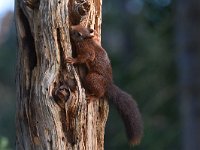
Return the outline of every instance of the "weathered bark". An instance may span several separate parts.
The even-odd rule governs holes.
[[[182,127],[183,138],[182,143],[182,150],[199,150],[200,148],[200,90],[200,27],[200,1],[192,0],[189,1],[185,0],[178,0],[176,4],[176,10],[177,14],[176,19],[176,38],[178,53],[178,65],[180,80],[181,93],[180,95],[181,105]]]
[[[96,31],[100,33],[101,26],[101,0],[61,0],[16,0],[15,5],[15,13],[19,47],[18,53],[17,72],[16,80],[17,84],[17,101],[16,124],[16,149],[23,150],[45,150],[49,149],[56,150],[74,149],[87,150],[104,150],[104,131],[108,113],[108,103],[104,100],[97,100],[88,104],[86,100],[85,91],[81,84],[78,70],[65,62],[66,57],[72,56],[72,48],[69,35],[69,25],[79,23],[93,27]]]

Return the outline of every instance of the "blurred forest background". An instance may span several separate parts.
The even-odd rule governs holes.
[[[153,0],[103,0],[102,44],[110,56],[113,67],[114,81],[123,89],[132,94],[137,101],[143,116],[145,129],[142,143],[138,146],[132,147],[128,144],[122,122],[115,109],[111,106],[106,129],[105,142],[105,150],[127,150],[131,149],[140,150],[200,150],[200,117],[200,45],[200,2],[193,0],[189,1]],[[15,137],[15,71],[17,46],[14,23],[13,12],[11,11],[2,16],[0,22],[0,124],[0,150],[9,150],[14,149]]]

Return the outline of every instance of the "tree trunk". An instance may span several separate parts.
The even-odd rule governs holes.
[[[15,15],[19,46],[18,55],[16,83],[17,85],[17,97],[16,128],[16,149],[21,150],[69,150],[73,149],[86,150],[104,150],[104,135],[105,125],[108,114],[108,102],[102,99],[87,103],[84,89],[81,84],[80,75],[82,68],[75,68],[65,62],[66,57],[72,56],[72,48],[69,35],[69,26],[80,23],[86,26],[88,25],[93,28],[99,33],[101,28],[101,0],[26,0],[15,0]]]
[[[177,13],[176,20],[176,35],[177,35],[176,39],[178,51],[178,65],[180,77],[181,97],[180,95],[181,101],[181,108],[182,124],[183,138],[182,142],[183,150],[200,150],[200,1],[192,0],[189,1],[185,0],[178,0],[176,4],[176,9]]]

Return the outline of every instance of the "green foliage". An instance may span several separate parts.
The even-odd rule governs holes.
[[[0,137],[0,150],[12,150],[8,147],[10,147],[9,144],[9,143],[8,139],[4,137]]]
[[[14,24],[12,24],[12,28],[9,31],[8,35],[5,36],[0,46],[0,93],[1,97],[0,102],[0,137],[3,136],[0,139],[0,150],[8,150],[10,145],[10,147],[14,147],[15,139],[15,87],[14,83],[15,79],[15,74],[16,54],[16,38]],[[10,141],[9,143],[7,142]]]
[[[104,10],[103,23],[103,44],[112,59],[114,79],[117,84],[125,90],[132,94],[138,103],[141,110],[144,121],[144,137],[141,144],[138,146],[133,147],[129,146],[124,131],[123,125],[116,111],[111,110],[109,120],[107,124],[105,145],[107,150],[130,149],[140,150],[144,149],[153,150],[175,150],[180,149],[180,141],[179,143],[180,133],[179,110],[176,93],[177,91],[176,81],[177,83],[175,60],[175,53],[173,45],[173,16],[171,8],[172,4],[168,1],[163,0],[161,1],[154,0],[154,1],[149,0],[143,1],[142,9],[136,13],[126,9],[132,6],[127,6],[126,3],[130,4],[130,0],[121,2],[121,5],[117,5],[117,1],[104,2],[104,5],[111,2],[113,8],[108,10]],[[118,7],[118,12],[112,10]]]

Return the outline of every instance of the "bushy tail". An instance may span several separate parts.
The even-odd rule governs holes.
[[[137,106],[137,104],[135,100],[127,93],[121,90],[120,88],[113,84],[111,84],[108,88],[106,94],[108,98],[111,102],[113,102],[122,118],[126,129],[127,136],[131,144],[139,144],[143,134],[143,124],[140,112]]]

